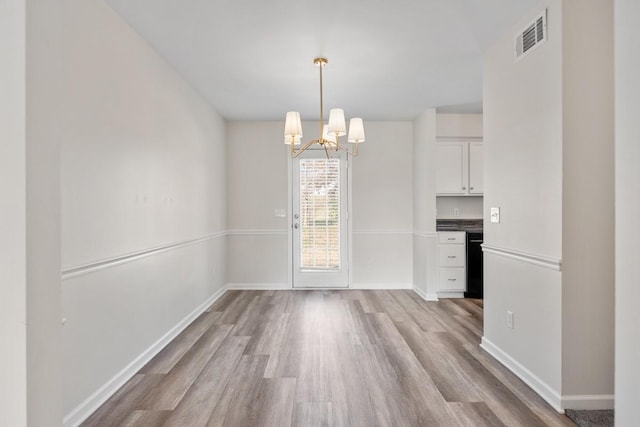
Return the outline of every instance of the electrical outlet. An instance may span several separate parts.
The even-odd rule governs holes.
[[[514,313],[511,311],[507,311],[507,327],[511,329],[514,329]]]
[[[453,211],[453,216],[455,217],[459,217],[459,210],[458,208],[454,208]]]

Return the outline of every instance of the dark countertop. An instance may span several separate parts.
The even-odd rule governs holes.
[[[437,219],[436,224],[436,231],[455,231],[478,232],[483,232],[483,219]]]

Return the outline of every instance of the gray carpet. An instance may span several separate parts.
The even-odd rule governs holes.
[[[580,427],[614,427],[614,410],[592,410],[588,411],[584,410],[571,410],[569,409],[565,411],[566,415]]]

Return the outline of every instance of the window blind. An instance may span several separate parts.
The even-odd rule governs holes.
[[[341,269],[340,244],[340,159],[301,159],[299,167],[300,199],[300,268],[304,270],[337,270]]]

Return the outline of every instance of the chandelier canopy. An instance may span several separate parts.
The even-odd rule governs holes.
[[[287,112],[286,116],[284,134],[284,143],[290,146],[291,157],[295,158],[315,144],[319,144],[325,151],[329,159],[332,151],[342,150],[353,156],[357,156],[359,144],[365,141],[365,136],[363,122],[362,118],[353,118],[350,120],[347,141],[353,144],[353,150],[344,145],[340,145],[339,137],[347,135],[347,131],[343,109],[337,108],[330,109],[329,119],[327,125],[324,122],[323,87],[323,68],[329,61],[325,58],[315,58],[314,63],[319,67],[320,85],[320,134],[319,138],[308,142],[296,149],[296,146],[302,145],[302,127],[300,113],[295,111]]]

